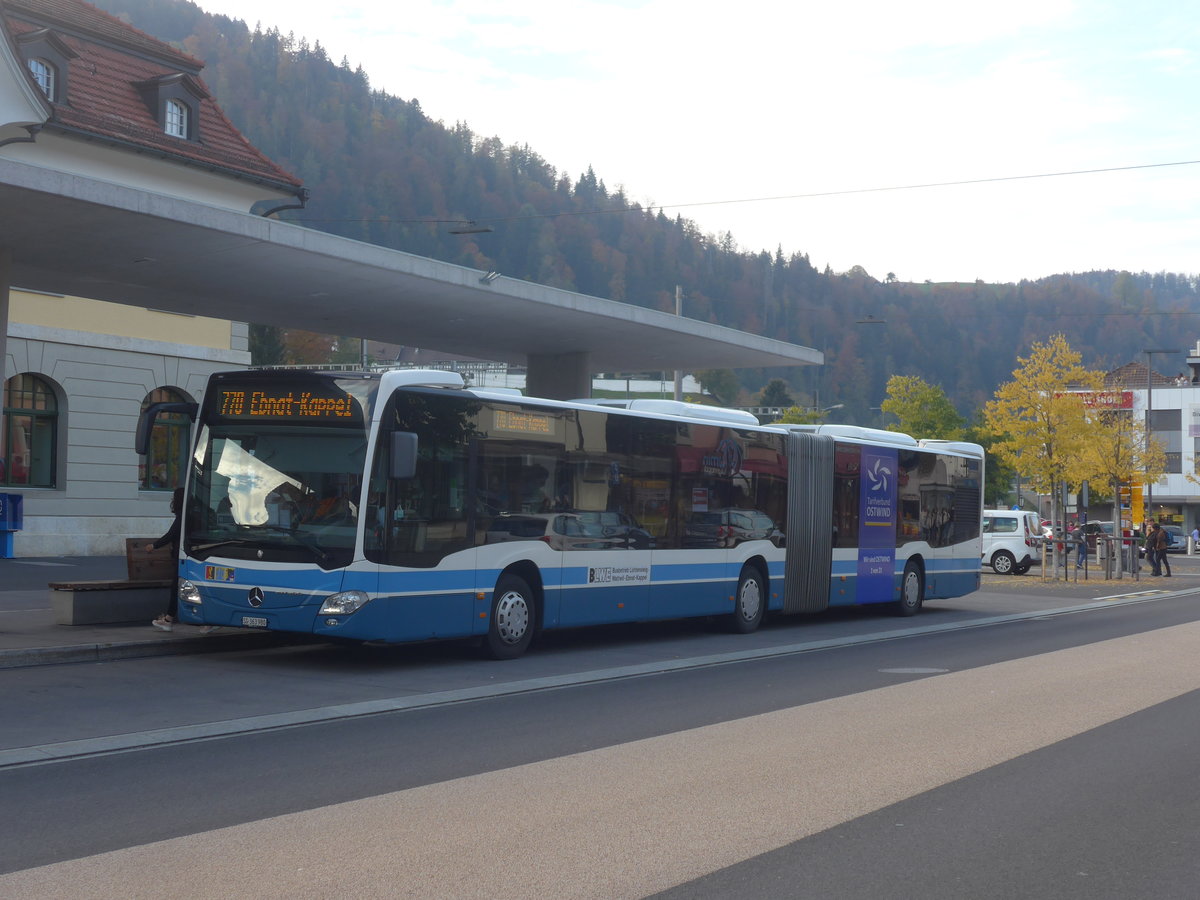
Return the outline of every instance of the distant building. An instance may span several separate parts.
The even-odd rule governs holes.
[[[1145,517],[1181,526],[1188,532],[1200,522],[1200,378],[1200,340],[1186,359],[1190,372],[1164,376],[1139,362],[1131,362],[1106,375],[1106,388],[1120,391],[1132,414],[1144,420],[1148,408],[1151,435],[1164,446],[1166,454],[1166,475],[1149,485]],[[1112,519],[1118,518],[1115,508]]]
[[[247,325],[205,317],[203,308],[181,315],[81,298],[26,291],[14,284],[8,297],[0,296],[0,358],[4,362],[3,408],[0,412],[0,492],[22,495],[26,527],[14,542],[18,557],[122,553],[125,536],[159,535],[169,523],[168,494],[183,476],[192,431],[186,416],[161,421],[149,456],[139,458],[132,447],[136,421],[144,404],[161,399],[199,400],[209,373],[249,364]],[[139,189],[148,197],[167,195],[245,213],[302,204],[306,193],[301,183],[254,148],[226,118],[200,78],[203,63],[79,0],[5,0],[0,5],[0,158]]]
[[[1164,376],[1140,362],[1129,362],[1105,375],[1106,408],[1125,411],[1140,422],[1145,422],[1148,408],[1151,435],[1165,449],[1165,475],[1150,484],[1134,484],[1123,508],[1118,501],[1092,502],[1087,510],[1090,520],[1122,521],[1124,527],[1142,529],[1145,519],[1152,518],[1163,524],[1178,525],[1188,532],[1200,523],[1200,340],[1187,359],[1190,372]],[[1050,516],[1051,501],[1047,495],[1040,495],[1038,512],[1045,518]],[[1068,517],[1075,516],[1078,497],[1068,504]],[[1136,514],[1135,493],[1141,491],[1141,517]]]

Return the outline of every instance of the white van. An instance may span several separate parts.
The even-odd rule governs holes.
[[[998,574],[1024,575],[1040,557],[1039,540],[1042,533],[1038,516],[1032,512],[1013,510],[985,510],[983,511],[981,564],[989,566]]]

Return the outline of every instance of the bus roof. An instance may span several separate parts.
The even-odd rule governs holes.
[[[778,427],[788,431],[797,431],[859,440],[872,443],[914,447],[918,446],[917,440],[907,434],[879,429],[852,425],[830,424],[804,424],[776,423]]]

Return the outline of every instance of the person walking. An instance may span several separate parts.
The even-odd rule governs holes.
[[[1144,545],[1144,557],[1151,567],[1150,577],[1161,577],[1162,573],[1157,551],[1159,527],[1157,522],[1151,521],[1147,523]]]
[[[1156,549],[1156,560],[1155,565],[1162,573],[1162,577],[1171,577],[1172,574],[1167,549],[1170,543],[1170,538],[1165,528],[1157,526],[1155,543]]]
[[[173,492],[170,507],[174,517],[172,524],[166,533],[156,541],[147,544],[145,548],[148,553],[169,545],[171,549],[171,557],[177,571],[181,532],[184,488],[178,486]],[[151,625],[158,630],[170,632],[176,619],[178,604],[178,575],[176,574],[171,590],[166,612],[152,621]]]
[[[1075,567],[1077,571],[1084,569],[1086,564],[1088,547],[1087,542],[1087,537],[1083,524],[1077,524],[1074,531],[1073,536],[1076,542],[1076,562]]]

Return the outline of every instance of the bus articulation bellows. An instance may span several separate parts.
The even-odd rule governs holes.
[[[197,414],[197,436],[188,480],[180,565],[180,621],[304,633],[335,639],[399,642],[476,637],[493,658],[516,658],[542,630],[607,623],[718,615],[739,633],[756,630],[766,613],[810,613],[841,605],[888,604],[901,616],[917,613],[925,599],[958,597],[979,589],[983,451],[977,444],[933,441],[853,426],[760,426],[749,413],[664,401],[551,401],[465,387],[461,376],[444,371],[404,370],[362,374],[289,370],[249,370],[212,375]],[[156,407],[139,423],[139,442],[151,434]]]

